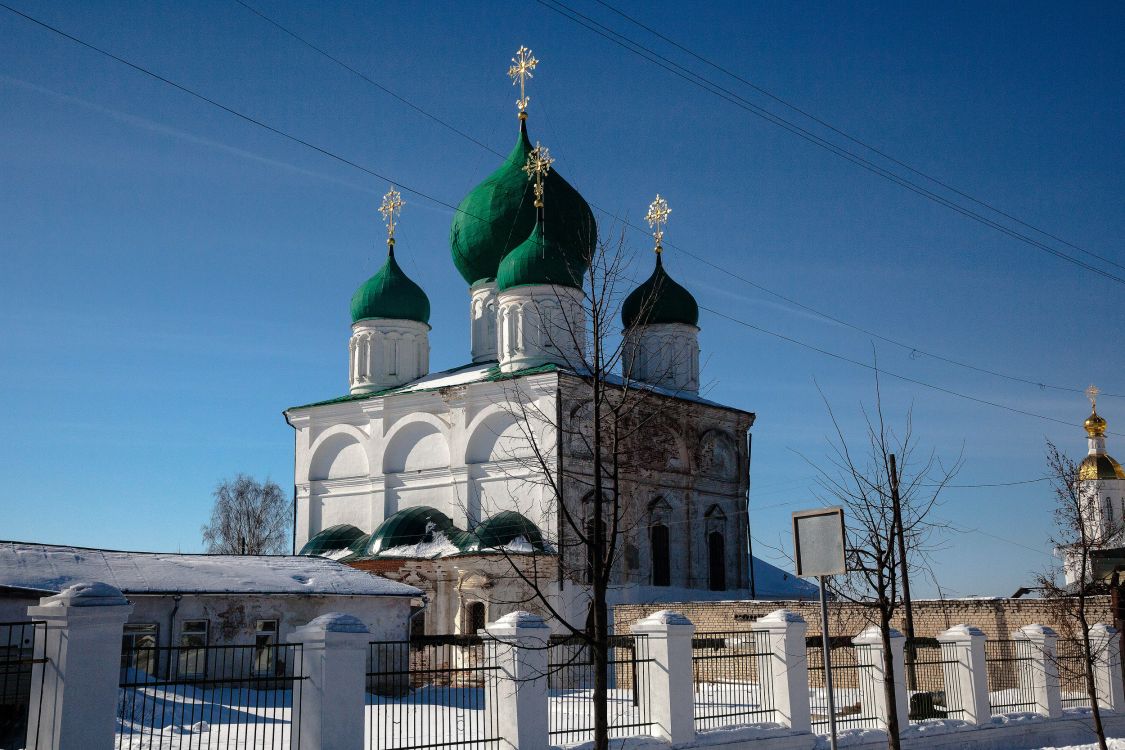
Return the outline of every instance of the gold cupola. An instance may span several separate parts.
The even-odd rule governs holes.
[[[1105,442],[1105,435],[1107,431],[1107,421],[1096,411],[1096,400],[1099,390],[1091,385],[1085,392],[1091,403],[1091,415],[1085,420],[1084,425],[1089,441],[1089,455],[1078,465],[1078,479],[1082,481],[1105,480],[1125,480],[1125,471],[1119,463],[1106,453]]]

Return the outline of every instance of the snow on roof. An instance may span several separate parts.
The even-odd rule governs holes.
[[[249,556],[131,552],[6,541],[0,541],[0,587],[56,592],[73,583],[98,581],[111,584],[126,594],[182,593],[215,594],[280,594],[390,596],[418,596],[421,592],[416,588],[373,575],[325,558],[304,556]]]

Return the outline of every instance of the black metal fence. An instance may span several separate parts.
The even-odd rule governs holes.
[[[863,651],[878,648],[874,646],[853,646],[848,639],[833,638],[830,647],[836,725],[840,728],[878,728],[878,721],[875,711],[876,690],[882,690],[881,683],[875,679],[871,669],[865,665],[870,661]],[[810,706],[813,731],[819,733],[827,733],[829,724],[827,691],[823,661],[823,652],[820,637],[809,638],[806,648],[810,693]]]
[[[592,651],[585,641],[574,638],[553,638],[548,648],[549,734],[551,744],[566,744],[593,740],[594,722],[593,692],[595,671]],[[651,726],[650,686],[646,668],[652,660],[649,656],[647,638],[643,636],[611,636],[608,661],[609,683],[607,706],[610,737],[615,738],[646,734]]]
[[[904,651],[906,678],[909,696],[909,718],[911,722],[949,718],[963,719],[965,715],[958,672],[958,663],[955,643],[939,643],[936,639],[920,638],[906,643]]]
[[[990,640],[985,643],[986,664],[988,677],[988,687],[992,716],[1020,712],[1034,712],[1038,709],[1030,676],[1041,667],[1036,647],[1032,642],[1023,640]]]
[[[1087,707],[1091,705],[1086,679],[1089,662],[1086,657],[1083,641],[1075,639],[1059,639],[1057,643],[1057,661],[1061,698],[1061,704],[1063,708]]]
[[[377,641],[370,644],[367,676],[368,688],[368,726],[366,747],[372,750],[416,750],[422,748],[479,748],[499,745],[498,721],[500,702],[497,692],[498,669],[494,659],[497,642],[476,636],[415,637],[409,641]]]
[[[134,646],[123,648],[119,688],[116,745],[119,750],[149,748],[177,750],[223,749],[233,747],[286,750],[299,747],[299,733],[292,718],[299,713],[303,672],[301,644],[236,646],[180,646],[168,647]]]
[[[777,721],[774,697],[770,635],[767,631],[697,632],[692,642],[695,729],[700,730],[742,724]]]
[[[46,662],[43,651],[44,645],[45,622],[11,622],[0,624],[0,750],[17,750],[33,743],[37,738],[27,736],[29,723],[29,712],[32,704],[39,705],[38,695],[34,701],[31,693],[32,673],[36,664]]]

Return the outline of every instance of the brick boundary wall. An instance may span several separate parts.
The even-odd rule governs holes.
[[[1039,599],[976,598],[972,599],[920,600],[913,602],[915,637],[933,637],[953,625],[966,624],[978,627],[991,639],[1006,639],[1015,630],[1025,625],[1036,623],[1050,626],[1065,638],[1071,629],[1053,612],[1051,603]],[[682,613],[695,623],[696,632],[752,630],[757,619],[774,610],[784,608],[797,612],[809,623],[808,636],[820,636],[819,603],[807,600],[759,600],[755,601],[719,601],[616,605],[613,609],[615,633],[628,633],[630,624],[656,611],[667,609]],[[851,603],[830,603],[830,636],[854,636],[874,621],[874,611]],[[1088,600],[1090,622],[1113,623],[1110,596],[1095,596]],[[893,623],[896,628],[903,629],[901,611]]]

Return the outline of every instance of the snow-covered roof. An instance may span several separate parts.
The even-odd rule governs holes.
[[[373,575],[322,557],[298,556],[249,556],[131,552],[8,541],[0,541],[0,588],[47,592],[57,592],[74,583],[95,581],[111,584],[126,594],[188,593],[203,594],[279,594],[389,596],[418,596],[421,592],[416,588]]]

